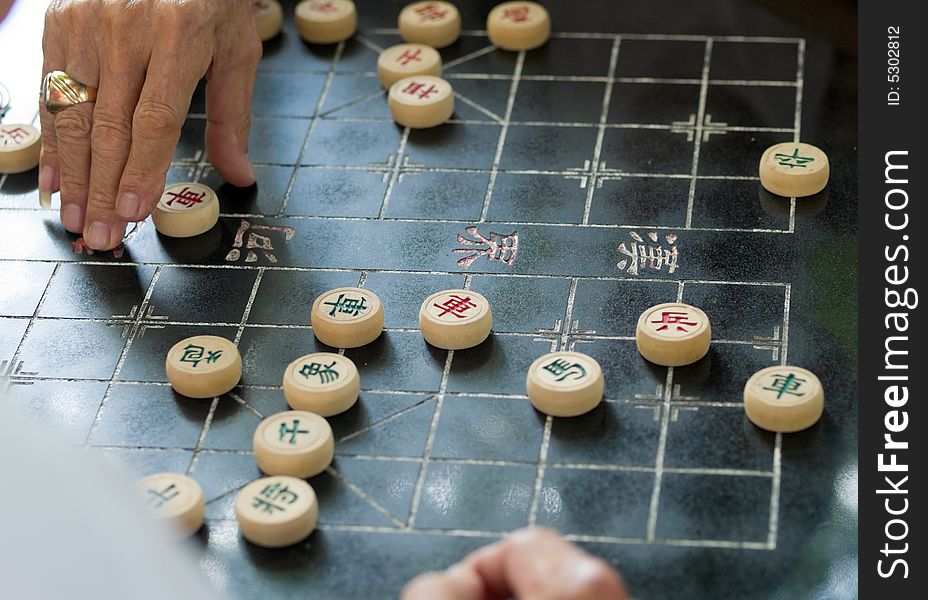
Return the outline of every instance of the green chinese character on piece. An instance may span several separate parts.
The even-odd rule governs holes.
[[[584,378],[587,373],[586,369],[579,363],[570,363],[561,357],[542,367],[549,372],[555,377],[557,382],[563,381],[573,375],[576,380]]]
[[[340,377],[339,373],[332,368],[336,365],[336,361],[332,361],[329,365],[324,365],[314,362],[308,364],[304,364],[299,372],[304,378],[308,379],[313,376],[318,376],[321,384],[326,384],[336,380]]]
[[[172,484],[160,491],[151,489],[147,490],[149,495],[148,502],[150,504],[155,508],[159,508],[172,499],[179,495],[180,493],[175,484]]]
[[[332,306],[329,316],[335,316],[336,313],[343,313],[352,316],[357,316],[369,307],[365,305],[366,298],[362,296],[359,298],[346,298],[346,294],[341,293],[336,301],[332,302],[324,302],[323,305]]]
[[[798,377],[791,373],[787,375],[777,374],[773,375],[773,381],[769,387],[764,387],[763,389],[777,392],[777,399],[781,399],[784,394],[788,394],[798,396],[806,395],[797,391],[806,380]]]
[[[182,357],[178,360],[192,364],[195,369],[201,361],[205,360],[207,364],[217,362],[222,355],[222,350],[207,351],[203,346],[192,344],[188,344],[183,350]]]
[[[297,436],[300,434],[308,434],[310,430],[303,430],[299,429],[299,419],[294,419],[290,428],[287,427],[287,423],[281,423],[279,429],[279,441],[284,441],[288,434],[290,437],[288,441],[291,445],[296,445]]]
[[[300,497],[295,493],[285,484],[278,483],[274,483],[265,486],[259,494],[259,497],[255,497],[252,506],[258,508],[267,513],[273,514],[274,510],[280,511],[284,511],[286,507],[279,505],[284,504],[293,505]]]
[[[797,167],[802,168],[806,168],[806,164],[815,160],[813,157],[804,157],[799,155],[799,148],[795,148],[793,153],[790,155],[779,153],[774,154],[774,158],[776,159],[780,166],[786,166],[791,169]]]
[[[195,369],[198,366],[199,362],[203,360],[205,352],[205,348],[194,344],[189,344],[183,349],[183,353],[180,362],[191,363]]]

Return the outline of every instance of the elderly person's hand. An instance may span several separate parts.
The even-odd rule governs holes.
[[[501,600],[513,597],[519,600],[629,600],[623,581],[617,572],[606,563],[564,540],[555,532],[541,527],[518,531],[498,542],[478,550],[444,572],[424,574],[411,581],[404,590],[401,600]]]
[[[82,234],[90,248],[104,250],[116,247],[122,240],[127,222],[146,219],[160,198],[169,166],[197,83],[205,76],[208,80],[206,146],[208,156],[221,176],[237,187],[254,184],[255,171],[247,155],[251,98],[256,70],[261,54],[251,0],[54,0],[47,11],[44,38],[44,72],[64,71],[76,80],[98,89],[97,102],[74,105],[52,116],[42,107],[43,144],[38,188],[44,202],[53,191],[61,190],[61,221],[67,230]]]

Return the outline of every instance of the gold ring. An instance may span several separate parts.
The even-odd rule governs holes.
[[[63,71],[54,71],[47,74],[43,81],[41,93],[42,100],[48,113],[54,115],[65,109],[78,104],[95,101],[97,96],[97,89],[86,85],[76,80]]]

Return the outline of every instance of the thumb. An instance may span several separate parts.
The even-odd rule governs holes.
[[[217,54],[207,77],[206,106],[207,112],[206,147],[209,158],[220,175],[231,184],[241,187],[248,187],[256,182],[255,170],[248,156],[248,140],[250,128],[250,109],[258,62],[261,56],[261,46],[256,34],[248,37],[248,41],[239,45],[228,55]]]
[[[482,600],[486,598],[484,585],[479,575],[472,569],[462,565],[456,565],[441,573],[427,573],[417,577],[407,584],[402,593],[401,600]]]

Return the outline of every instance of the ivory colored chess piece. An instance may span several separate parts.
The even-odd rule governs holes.
[[[220,210],[218,197],[212,189],[200,183],[175,183],[165,189],[152,214],[152,219],[158,232],[169,237],[182,238],[197,236],[210,230],[217,223]]]
[[[456,289],[443,291],[430,295],[421,305],[419,315],[419,326],[425,340],[431,345],[448,350],[458,350],[474,347],[486,340],[491,331],[493,319],[490,305],[486,298],[480,294],[469,290]]]
[[[452,3],[441,1],[424,1],[410,4],[403,8],[399,15],[398,24],[400,35],[404,41],[411,43],[420,43],[436,48],[441,48],[451,45],[458,39],[461,29],[461,18],[458,9]]]
[[[643,312],[637,323],[636,340],[639,351],[645,359],[662,366],[682,366],[698,361],[708,352],[711,340],[711,325],[708,317],[701,309],[682,303],[666,303],[651,307]]]
[[[743,396],[745,411],[749,419],[757,426],[768,431],[787,433],[799,431],[812,426],[821,418],[824,406],[824,394],[821,382],[812,372],[802,368],[790,366],[771,366],[763,369],[754,374],[745,385]]]
[[[266,418],[259,424],[253,436],[253,447],[256,461],[261,471],[269,475],[287,475],[304,479],[315,476],[322,472],[331,464],[334,454],[334,435],[328,423],[322,416],[304,411],[285,411]]]
[[[602,399],[605,385],[602,370],[597,361],[591,357],[577,352],[563,351],[546,354],[534,361],[528,371],[526,381],[527,393],[532,404],[539,411],[555,417],[571,417],[584,414],[594,409]]]
[[[512,51],[529,50],[539,47],[546,43],[550,36],[551,25],[549,13],[543,6],[534,2],[520,1],[505,2],[493,8],[488,15],[486,27],[490,41],[499,48]]]
[[[305,41],[316,44],[331,44],[343,41],[354,35],[357,27],[357,13],[354,3],[349,0],[305,0],[296,5],[295,12],[297,29]]]
[[[799,142],[786,142],[773,145],[766,150],[760,159],[759,174],[763,187],[773,194],[786,197],[803,197],[813,195],[821,191],[827,185],[830,170],[828,158],[823,151],[815,146]]]
[[[205,503],[204,493],[198,483],[190,477],[176,473],[165,472],[151,475],[141,480],[137,486],[145,502],[157,519],[170,523],[178,538],[187,537],[197,532],[202,526],[204,521]]]
[[[236,517],[242,534],[249,541],[257,545],[269,548],[290,546],[306,539],[314,531],[318,517],[318,504],[316,494],[310,485],[304,480],[288,476],[273,476],[256,480],[245,486],[238,495],[235,506]]]
[[[432,47],[421,44],[399,44],[382,51],[378,59],[377,73],[383,87],[388,90],[395,82],[407,77],[428,75],[440,77],[442,73],[442,62],[440,54]]]
[[[332,353],[315,353],[301,357],[290,363],[283,376],[283,391],[288,404],[292,409],[308,411],[324,417],[333,416],[348,410],[356,403],[360,392],[360,377],[355,364],[347,357]]]
[[[16,174],[31,170],[39,164],[41,145],[41,135],[39,129],[27,124],[0,124],[0,174]]]
[[[253,0],[257,28],[259,36],[262,42],[267,41],[277,36],[281,32],[283,21],[283,8],[277,0]]]
[[[452,116],[454,109],[454,95],[450,83],[439,77],[424,75],[408,77],[398,80],[390,87],[388,95],[388,105],[394,121],[401,125],[415,129],[435,127],[444,123]]]
[[[243,366],[241,356],[235,344],[225,338],[208,335],[189,337],[174,345],[168,353],[165,362],[168,381],[179,394],[192,398],[211,398],[225,394],[234,388],[240,380]]]
[[[348,287],[331,290],[320,295],[314,302],[311,312],[311,323],[315,336],[325,344],[337,348],[353,348],[365,345],[375,340],[382,333],[384,321],[384,310],[380,299],[371,291],[365,289]]]

